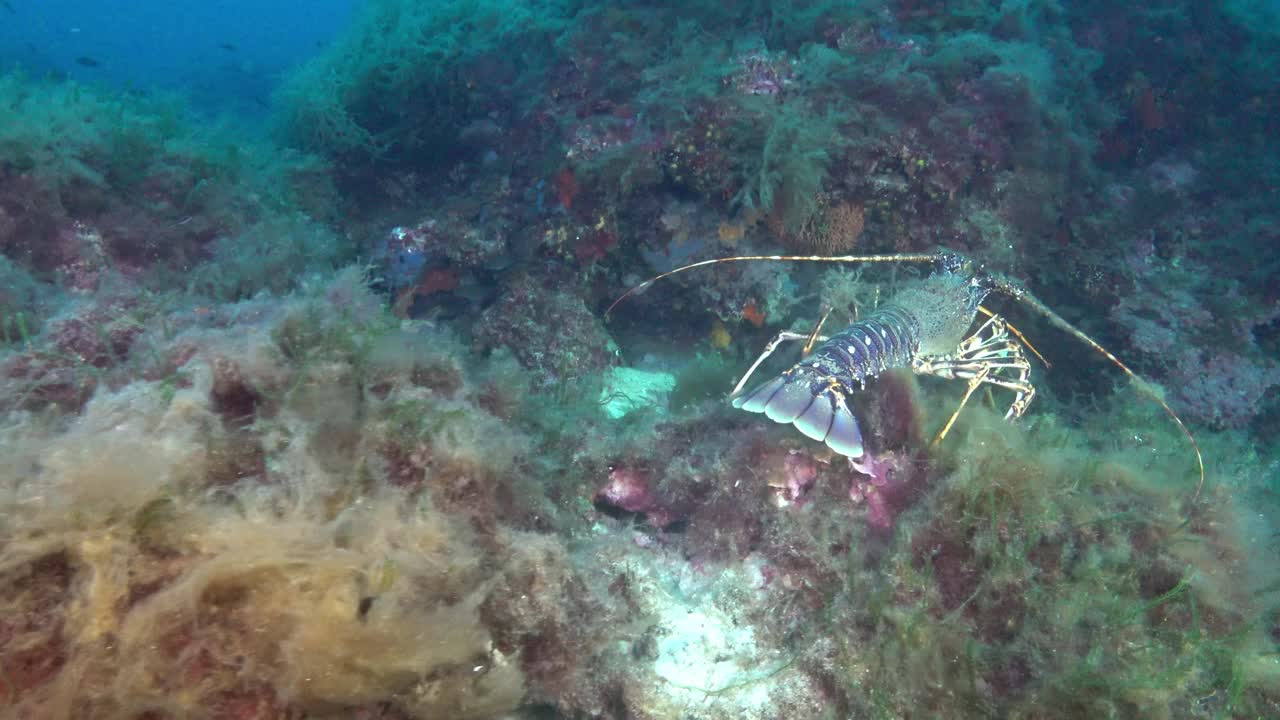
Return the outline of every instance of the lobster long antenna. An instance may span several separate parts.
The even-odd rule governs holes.
[[[827,256],[754,255],[750,256],[735,256],[705,260],[682,266],[652,277],[630,288],[615,300],[604,312],[606,319],[616,306],[624,300],[660,280],[685,271],[716,264],[749,261],[792,261],[841,263],[864,262],[936,262],[940,259],[937,253],[885,254],[861,255]]]
[[[1193,504],[1198,500],[1205,482],[1206,474],[1205,467],[1200,447],[1190,431],[1178,415],[1150,383],[1135,372],[1116,356],[1054,311],[1019,283],[999,275],[992,275],[991,280],[995,289],[1033,309],[1044,317],[1053,325],[1076,338],[1104,356],[1124,372],[1134,383],[1137,389],[1158,403],[1169,417],[1176,423],[1193,448],[1198,465],[1199,481],[1192,499]]]

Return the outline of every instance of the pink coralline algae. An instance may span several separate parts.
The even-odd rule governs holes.
[[[891,529],[895,518],[907,504],[907,496],[911,490],[908,464],[903,457],[890,452],[873,455],[868,453],[857,459],[849,458],[851,472],[850,497],[854,504],[866,503],[868,524],[875,530],[886,531]],[[805,452],[793,451],[784,456],[780,480],[772,481],[777,503],[781,506],[802,504],[818,476],[818,461]]]
[[[815,481],[817,476],[817,463],[810,455],[793,451],[784,458],[784,470],[785,486],[778,488],[780,502],[786,503],[799,502]]]
[[[594,497],[594,502],[627,512],[643,514],[655,526],[664,527],[670,524],[674,519],[671,512],[657,496],[653,489],[649,473],[642,469],[618,465],[610,470],[607,483],[597,490]]]
[[[903,468],[897,457],[892,454],[885,454],[877,458],[868,453],[857,459],[850,458],[850,467],[863,477],[855,476],[850,486],[850,497],[856,504],[865,500],[868,510],[868,522],[873,528],[883,531],[890,530],[898,510],[894,506],[907,489],[900,476]]]

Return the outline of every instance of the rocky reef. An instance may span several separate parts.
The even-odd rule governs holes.
[[[1280,715],[1280,571],[1274,561],[1280,517],[1280,296],[1276,289],[1280,29],[1264,3],[832,2],[655,3],[373,0],[343,36],[282,82],[269,135],[199,120],[171,101],[9,72],[0,81],[0,277],[0,697],[0,718],[601,718],[610,720],[965,717],[1253,718]],[[919,264],[725,263],[671,276],[612,302],[650,277],[693,262],[738,255],[930,253],[943,246],[1018,280],[1147,380],[1135,385],[1101,354],[1013,300],[988,298],[1028,349],[1037,395],[1024,418],[1006,423],[1007,389],[978,390],[941,440],[967,385],[892,368],[855,387],[853,409],[875,464],[853,463],[789,427],[731,408],[726,393],[779,331],[831,333],[879,307],[930,269]],[[801,357],[793,342],[756,370],[760,381]]]

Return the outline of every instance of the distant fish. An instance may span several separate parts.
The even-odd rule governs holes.
[[[237,49],[235,45],[231,43],[220,43],[217,47],[225,51],[231,52],[235,52]]]
[[[16,14],[16,11],[13,6],[9,0],[0,0],[0,7],[2,7],[6,10],[11,14]]]
[[[88,56],[80,56],[74,61],[78,64],[84,67],[93,68],[99,67],[102,64],[97,60]]]

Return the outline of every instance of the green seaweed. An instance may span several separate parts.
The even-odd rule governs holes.
[[[741,187],[733,201],[744,208],[777,213],[788,231],[799,231],[818,209],[818,198],[823,189],[831,159],[847,142],[839,132],[841,117],[834,111],[819,111],[803,98],[788,99],[780,102],[771,97],[747,97],[740,100],[744,112],[735,122],[732,134],[737,156],[741,158],[737,171],[741,180]]]

